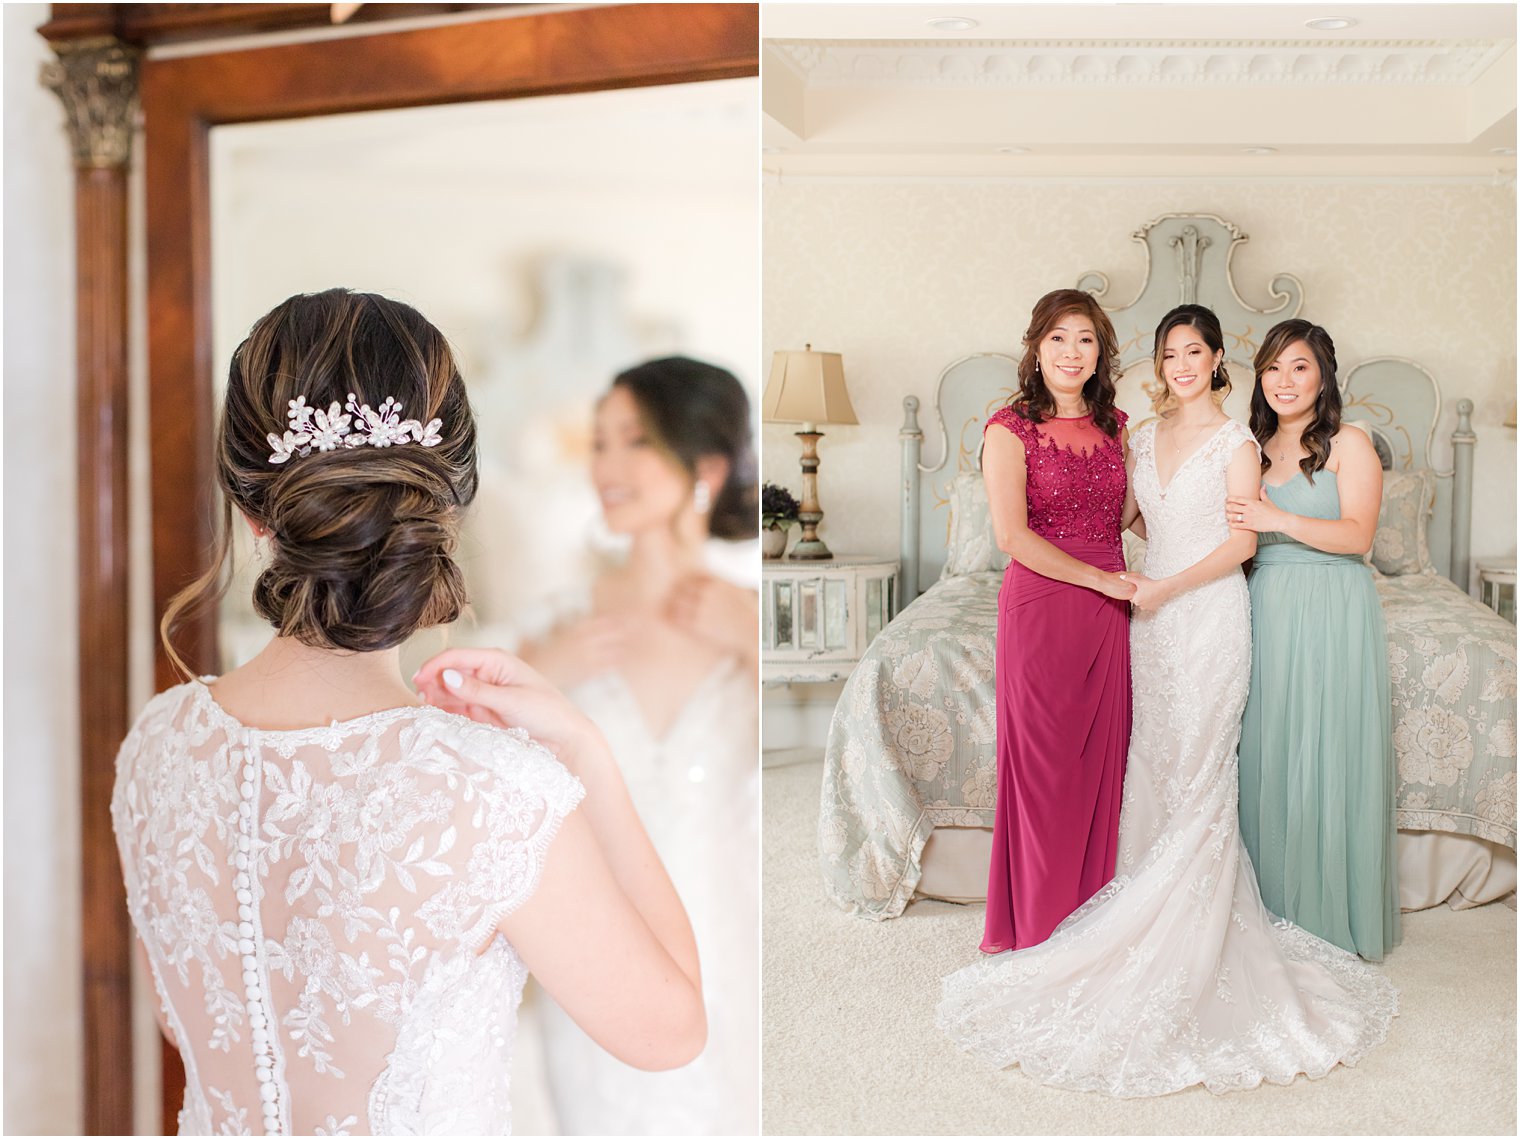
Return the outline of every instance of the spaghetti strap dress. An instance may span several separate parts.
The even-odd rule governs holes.
[[[1008,565],[999,596],[996,654],[997,796],[982,952],[992,954],[1042,943],[1060,922],[1113,878],[1126,755],[1131,729],[1129,604],[1087,588],[1044,577],[1014,560]],[[1089,416],[1031,421],[1009,406],[991,416],[984,430],[1009,430],[1023,442],[1026,458],[1027,519],[1030,530],[1073,557],[1112,573],[1125,569],[1119,531],[1127,483],[1122,439],[1103,433]],[[1118,411],[1120,429],[1127,417]]]

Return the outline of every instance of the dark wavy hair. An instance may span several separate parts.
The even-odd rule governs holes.
[[[1096,300],[1088,293],[1073,289],[1059,289],[1046,294],[1036,302],[1022,341],[1024,352],[1018,366],[1019,391],[1010,402],[1016,413],[1029,421],[1040,422],[1056,414],[1056,403],[1037,368],[1039,345],[1065,315],[1078,313],[1088,318],[1093,325],[1098,341],[1098,359],[1094,373],[1083,386],[1082,394],[1089,407],[1095,425],[1109,437],[1118,436],[1119,424],[1115,411],[1116,381],[1120,368],[1117,338],[1110,320]]]
[[[709,532],[715,537],[730,540],[754,539],[759,531],[757,477],[748,398],[740,381],[728,370],[690,358],[676,356],[651,360],[620,373],[612,383],[632,395],[649,439],[695,480],[699,459],[716,455],[727,460],[728,472],[722,487],[713,496],[709,516]]]
[[[1183,304],[1172,309],[1160,321],[1155,331],[1153,345],[1153,361],[1156,384],[1146,388],[1158,413],[1170,398],[1170,390],[1165,381],[1163,371],[1163,354],[1167,336],[1175,328],[1185,326],[1195,329],[1212,352],[1223,352],[1223,332],[1217,316],[1209,308],[1195,304]],[[1232,387],[1225,363],[1222,358],[1211,377],[1210,392],[1223,392],[1226,396]]]
[[[1265,396],[1261,380],[1265,370],[1295,342],[1304,341],[1318,365],[1321,383],[1313,418],[1300,439],[1308,452],[1298,465],[1312,484],[1314,473],[1324,468],[1330,456],[1331,442],[1342,425],[1342,404],[1337,375],[1337,362],[1333,341],[1325,329],[1306,320],[1295,318],[1278,323],[1266,333],[1253,361],[1255,381],[1250,408],[1250,429],[1263,450],[1261,464],[1265,472],[1271,465],[1265,450],[1266,443],[1278,430],[1278,417]]]
[[[452,559],[461,508],[472,501],[478,486],[476,424],[453,353],[443,335],[411,306],[381,296],[338,288],[289,298],[256,322],[232,357],[216,443],[216,471],[224,507],[210,569],[171,600],[160,625],[170,659],[185,670],[170,638],[185,613],[222,595],[228,587],[234,507],[271,532],[270,559],[254,585],[253,608],[283,635],[317,648],[367,652],[395,647],[419,629],[456,620],[467,600],[462,575]],[[271,436],[285,435],[290,403],[300,397],[317,410],[345,403],[350,392],[374,409],[393,397],[409,420],[441,419],[440,444],[340,447],[271,464]]]

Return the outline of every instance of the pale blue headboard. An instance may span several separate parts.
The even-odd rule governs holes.
[[[1120,384],[1120,406],[1131,414],[1131,429],[1150,413],[1134,377],[1149,370],[1150,334],[1165,312],[1179,303],[1202,303],[1217,312],[1226,337],[1226,361],[1235,386],[1223,405],[1227,413],[1245,423],[1253,380],[1251,360],[1266,328],[1299,313],[1304,289],[1296,277],[1281,273],[1271,279],[1269,307],[1255,308],[1242,300],[1229,268],[1234,248],[1249,239],[1230,223],[1210,214],[1167,214],[1138,229],[1132,237],[1146,248],[1147,279],[1133,302],[1108,311],[1121,341],[1121,365],[1129,371]],[[904,399],[905,419],[899,436],[902,448],[900,553],[902,562],[902,597],[908,602],[939,578],[944,564],[949,525],[948,487],[957,474],[980,469],[981,430],[989,415],[1014,395],[1018,385],[1015,358],[1002,352],[971,353],[952,362],[938,376],[927,424],[919,423],[920,400],[914,395]],[[1432,447],[1442,406],[1439,385],[1428,371],[1413,361],[1378,356],[1345,371],[1341,378],[1347,420],[1363,422],[1382,443],[1386,464],[1400,469],[1434,465]],[[1472,491],[1471,401],[1459,400],[1451,469],[1436,469],[1437,499],[1429,527],[1432,560],[1439,571],[1467,589]],[[1102,301],[1109,285],[1102,273],[1088,272],[1078,283]],[[932,463],[924,463],[925,426],[931,439]]]
[[[1349,370],[1342,379],[1345,420],[1363,424],[1372,434],[1385,468],[1403,470],[1430,468],[1435,476],[1435,502],[1428,531],[1431,559],[1436,569],[1466,591],[1469,571],[1472,497],[1472,455],[1476,439],[1470,424],[1473,403],[1465,398],[1456,402],[1457,425],[1451,436],[1452,467],[1437,468],[1434,446],[1443,403],[1438,382],[1431,373],[1415,361],[1392,356],[1367,359]]]

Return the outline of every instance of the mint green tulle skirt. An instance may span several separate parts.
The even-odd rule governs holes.
[[[1268,909],[1326,940],[1370,960],[1379,961],[1401,938],[1396,869],[1395,779],[1385,625],[1370,571],[1355,556],[1326,554],[1292,541],[1261,545],[1249,582],[1252,626],[1252,673],[1239,750],[1241,831]]]

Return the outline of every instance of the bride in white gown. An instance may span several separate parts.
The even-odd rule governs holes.
[[[1224,384],[1218,320],[1200,306],[1184,306],[1165,317],[1157,331],[1158,373],[1178,407],[1169,417],[1139,427],[1131,436],[1131,480],[1149,541],[1131,629],[1134,716],[1124,791],[1117,876],[1038,946],[985,958],[946,978],[936,1021],[962,1048],[999,1068],[1014,1065],[1051,1086],[1130,1097],[1166,1094],[1198,1083],[1219,1092],[1324,1075],[1338,1064],[1352,1065],[1386,1037],[1398,998],[1387,979],[1355,956],[1267,913],[1238,830],[1237,746],[1250,672],[1250,605],[1240,562],[1254,551],[1254,535],[1230,531],[1223,513],[1227,494],[1258,495],[1259,453],[1246,427],[1225,417],[1210,396],[1213,384]]]
[[[400,645],[419,629],[455,620],[465,600],[453,552],[460,517],[477,488],[476,431],[464,385],[444,337],[412,308],[383,297],[337,289],[289,299],[259,321],[234,354],[217,442],[219,484],[226,500],[220,549],[209,573],[174,600],[164,620],[215,595],[237,510],[266,546],[253,603],[277,634],[247,665],[171,688],[150,701],[120,749],[112,810],[129,908],[159,1000],[160,1025],[183,1059],[186,1079],[181,1134],[505,1134],[511,1128],[510,1072],[520,994],[530,971],[600,1043],[630,1064],[668,1069],[698,1054],[705,1034],[697,957],[688,920],[635,814],[612,754],[587,718],[521,662],[491,650],[451,651],[423,665],[415,694],[400,678]]]
[[[595,411],[592,474],[608,529],[629,539],[628,555],[586,584],[565,589],[553,605],[551,633],[522,647],[523,656],[564,690],[609,739],[639,814],[691,917],[701,959],[710,1033],[703,1055],[681,1070],[650,1073],[611,1058],[552,1003],[542,1011],[549,1087],[560,1132],[575,1135],[754,1134],[758,1132],[758,618],[754,585],[757,523],[748,403],[741,384],[728,372],[690,359],[671,358],[647,363],[620,375]]]

